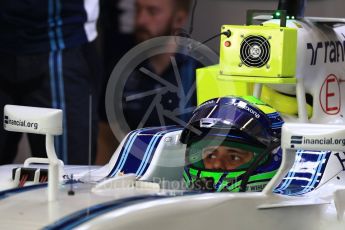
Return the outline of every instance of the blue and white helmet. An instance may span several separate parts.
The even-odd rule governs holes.
[[[202,104],[194,111],[193,115],[188,124],[183,131],[181,137],[181,142],[187,144],[186,157],[186,164],[184,172],[184,178],[188,187],[196,190],[219,191],[261,191],[275,174],[281,163],[280,138],[283,121],[281,117],[273,108],[256,98],[251,96],[245,97],[226,97],[218,98],[207,101]],[[207,166],[210,162],[216,164],[222,164],[226,161],[229,166],[225,167]],[[215,161],[217,157],[215,152],[216,150],[219,157],[222,154],[229,158],[222,158],[220,163]],[[230,165],[236,161],[242,164],[232,166]],[[213,146],[212,151],[208,146]],[[248,157],[244,159],[246,153]]]

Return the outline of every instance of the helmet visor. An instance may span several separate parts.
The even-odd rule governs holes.
[[[250,145],[222,139],[217,138],[215,139],[203,139],[193,143],[188,146],[186,156],[186,163],[194,168],[202,170],[225,172],[229,172],[248,169],[255,160],[260,153],[264,151],[264,148]]]
[[[269,133],[267,127],[271,126],[270,121],[266,118],[265,114],[260,111],[249,104],[241,101],[237,104],[233,102],[217,108],[217,105],[210,107],[196,110],[192,118],[182,134],[181,139],[182,143],[190,143],[191,139],[197,138],[198,139],[207,136],[212,129],[217,129],[220,133],[224,130],[235,129],[246,135],[252,139],[267,146],[272,142],[273,134]]]

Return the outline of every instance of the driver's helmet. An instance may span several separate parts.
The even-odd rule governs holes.
[[[183,177],[188,188],[195,190],[212,191],[229,191],[233,192],[256,191],[262,191],[266,184],[270,181],[277,171],[281,163],[281,153],[280,144],[281,128],[283,121],[281,117],[274,109],[258,99],[251,96],[244,97],[226,97],[218,98],[207,101],[202,104],[195,110],[191,119],[181,134],[181,142],[187,145],[186,154],[186,164]]]

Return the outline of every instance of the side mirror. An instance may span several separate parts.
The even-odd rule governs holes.
[[[56,154],[54,144],[54,136],[61,135],[63,131],[62,125],[63,119],[63,111],[56,109],[42,108],[21,106],[9,105],[4,106],[4,129],[8,131],[17,132],[29,133],[36,134],[42,134],[46,136],[46,148],[49,165],[48,176],[48,201],[53,201],[57,199],[58,188],[59,180],[59,161]]]
[[[63,114],[62,110],[45,108],[29,107],[24,106],[6,105],[4,108],[4,129],[8,131],[38,134],[57,136],[55,135],[61,135],[63,131],[62,124],[63,118]]]
[[[283,159],[280,168],[276,174],[266,186],[263,191],[266,195],[273,193],[272,192],[279,184],[294,164],[297,149],[302,149],[314,151],[338,151],[343,152],[345,144],[345,125],[323,124],[297,123],[284,123],[282,128],[281,147],[283,151]],[[339,167],[340,172],[345,166],[345,159],[343,159],[338,155],[339,162],[342,163],[334,167]]]

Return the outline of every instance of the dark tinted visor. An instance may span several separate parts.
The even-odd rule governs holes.
[[[204,132],[207,129],[215,129],[219,132],[231,129],[236,130],[267,146],[272,142],[272,134],[268,132],[271,123],[261,111],[246,103],[236,105],[232,104],[222,105],[221,107],[217,107],[217,105],[208,107],[201,110],[196,110],[192,118],[182,134],[181,139],[182,143],[188,143],[192,139],[196,138],[199,139],[208,134]]]

